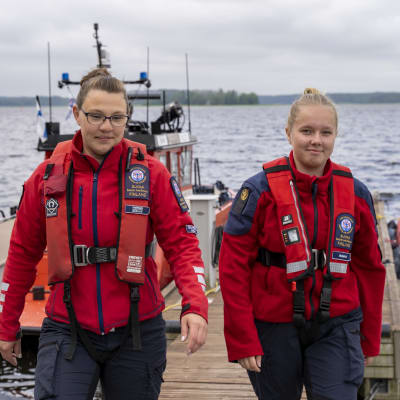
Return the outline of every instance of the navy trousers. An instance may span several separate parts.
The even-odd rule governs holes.
[[[344,316],[333,318],[320,326],[320,330],[318,335],[311,344],[304,348],[300,342],[298,330],[292,323],[272,323],[256,321],[259,336],[264,352],[260,373],[247,371],[255,392],[259,399],[266,400],[297,400],[301,398],[303,383],[306,388],[308,399],[317,400],[356,400],[358,388],[362,382],[364,371],[364,358],[361,347],[360,336],[360,325],[362,318],[361,310],[357,309]],[[311,328],[311,322],[307,322],[307,328]]]
[[[107,400],[158,400],[162,381],[162,377],[166,364],[166,349],[165,322],[160,315],[154,318],[140,323],[142,351],[134,351],[131,336],[123,343],[121,351],[115,351],[114,355],[103,364],[99,365],[91,358],[79,339],[74,356],[71,361],[65,359],[64,355],[69,347],[71,335],[69,325],[56,322],[46,318],[43,323],[39,343],[39,349],[36,369],[35,400],[53,399],[62,400],[80,400],[93,399],[98,381],[101,382],[103,397]],[[123,340],[125,326],[105,335],[99,335],[87,331],[89,338],[98,351],[112,351],[118,348]]]

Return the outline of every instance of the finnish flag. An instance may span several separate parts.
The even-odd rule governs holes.
[[[42,113],[41,108],[39,97],[40,96],[36,96],[36,102],[37,114],[36,125],[37,133],[39,137],[42,141],[46,141],[48,137],[46,129],[45,120]]]

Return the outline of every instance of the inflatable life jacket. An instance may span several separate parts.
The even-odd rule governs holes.
[[[71,146],[71,141],[63,142],[57,146],[46,168],[44,178],[44,190],[46,214],[46,226],[48,251],[49,285],[65,281],[71,278],[76,268],[91,264],[106,262],[115,262],[117,277],[121,280],[129,283],[144,284],[145,246],[147,222],[150,211],[148,204],[149,196],[149,172],[145,145],[126,140],[128,150],[125,169],[119,171],[120,179],[119,235],[114,247],[89,247],[84,244],[78,244],[72,243],[70,231],[72,183],[73,179],[73,167],[70,154]],[[136,240],[131,240],[134,234]]]
[[[127,282],[130,286],[130,316],[123,343],[131,331],[134,350],[141,350],[141,345],[138,310],[139,294],[138,287],[144,283],[145,275],[146,232],[150,209],[148,205],[150,193],[150,176],[145,145],[123,139],[128,147],[125,166],[122,162],[124,156],[121,155],[119,171],[119,231],[115,247],[99,247],[73,243],[71,236],[72,199],[73,177],[73,164],[71,160],[71,152],[72,144],[70,140],[57,145],[43,176],[46,217],[46,228],[48,255],[49,285],[64,282],[64,300],[68,313],[71,326],[71,342],[69,350],[65,354],[65,359],[72,360],[76,347],[78,334],[89,353],[96,362],[103,363],[112,356],[112,352],[99,353],[95,348],[87,335],[78,323],[71,300],[71,286],[70,282],[76,267],[82,267],[89,264],[115,262],[116,276],[122,281]]]
[[[354,209],[355,205],[354,184],[350,170],[333,162],[332,178],[329,186],[330,216],[329,237],[325,249],[321,250],[312,249],[300,202],[299,196],[294,177],[288,158],[284,157],[265,164],[263,166],[271,192],[276,202],[279,224],[285,249],[284,259],[288,281],[292,283],[292,289],[294,296],[294,321],[300,325],[304,325],[304,311],[305,305],[303,279],[313,274],[313,269],[319,267],[323,270],[324,280],[321,297],[319,315],[320,320],[326,320],[329,316],[331,293],[331,281],[344,278],[348,271],[348,265],[351,259],[351,250],[354,236],[355,226]]]

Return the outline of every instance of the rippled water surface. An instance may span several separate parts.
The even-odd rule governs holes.
[[[192,131],[200,142],[195,148],[195,156],[199,157],[202,175],[202,183],[212,183],[219,179],[232,189],[238,189],[243,181],[260,170],[262,163],[288,153],[290,148],[286,140],[284,130],[289,106],[235,106],[209,107],[191,107]],[[332,159],[351,168],[354,175],[365,183],[371,191],[378,190],[385,195],[387,213],[389,217],[400,218],[400,103],[390,105],[339,105],[339,133]],[[21,192],[22,183],[32,172],[36,166],[43,158],[43,154],[36,151],[37,139],[35,125],[35,108],[14,108],[0,107],[0,134],[2,151],[0,155],[0,210],[17,203]],[[73,118],[61,123],[61,132],[72,133],[76,127]],[[63,121],[66,114],[66,107],[56,107],[53,111],[53,119]],[[145,107],[136,107],[135,119],[146,119]],[[160,107],[150,107],[150,120],[157,118],[160,113]]]
[[[228,187],[238,190],[244,179],[260,171],[263,163],[277,157],[288,154],[290,147],[286,140],[284,130],[289,106],[248,106],[234,107],[229,106],[215,107],[191,107],[192,130],[199,142],[195,147],[195,155],[200,160],[202,183],[209,184],[221,179]],[[339,133],[332,159],[351,168],[355,177],[363,181],[371,191],[377,190],[381,192],[386,200],[386,211],[388,218],[400,218],[400,104],[391,105],[338,105],[339,119]],[[37,139],[35,121],[36,112],[34,108],[0,107],[0,134],[1,142],[0,165],[0,209],[5,210],[18,203],[23,183],[43,159],[43,154],[36,151]],[[7,367],[1,371],[3,376],[0,383],[0,388],[14,381],[12,394],[32,398],[33,372],[32,366],[26,366],[23,371],[17,372]],[[71,119],[61,123],[61,133],[72,133],[76,128],[75,122]],[[53,120],[63,121],[67,110],[61,106],[53,109]],[[146,120],[146,109],[139,106],[136,110],[135,120]],[[150,120],[156,119],[160,114],[160,107],[150,107]]]

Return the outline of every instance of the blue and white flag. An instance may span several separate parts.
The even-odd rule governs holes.
[[[45,120],[42,114],[39,96],[36,96],[36,100],[37,116],[36,125],[37,133],[39,137],[42,141],[46,141],[48,137],[45,124]]]
[[[73,108],[74,103],[75,105],[75,100],[74,98],[70,98],[68,106],[68,110],[67,114],[65,118],[65,120],[68,120],[72,114]]]

